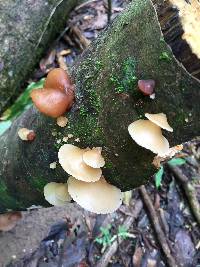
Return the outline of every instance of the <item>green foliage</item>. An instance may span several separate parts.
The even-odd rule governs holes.
[[[155,182],[156,188],[159,188],[161,186],[162,178],[164,173],[164,169],[162,165],[161,167],[157,173],[155,175]]]
[[[14,119],[20,115],[20,114],[31,106],[32,102],[30,96],[30,92],[34,89],[43,87],[44,81],[44,79],[39,80],[41,81],[36,82],[32,82],[25,90],[17,99],[13,105],[5,111],[0,119],[1,120],[0,125],[0,135],[4,133],[10,126],[13,120]]]
[[[97,237],[95,240],[95,241],[103,246],[103,248],[106,247],[111,244],[111,242],[112,236],[110,231],[111,229],[111,225],[109,224],[108,226],[104,228],[105,227],[100,227],[100,231],[101,231],[100,237]]]
[[[156,188],[159,188],[161,185],[164,172],[164,169],[162,165],[161,168],[159,170],[155,175],[155,182]],[[182,165],[186,163],[186,160],[181,158],[174,158],[168,161],[168,163],[169,165],[174,166]]]
[[[119,226],[118,229],[118,236],[123,237],[121,238],[126,239],[128,236],[129,238],[129,232],[128,234],[127,228],[126,228],[122,225],[123,226]]]
[[[174,158],[169,161],[168,162],[169,165],[174,166],[182,165],[186,163],[186,160],[182,158]]]
[[[101,252],[105,251],[106,247],[111,245],[117,238],[121,237],[122,239],[131,238],[135,238],[135,236],[133,234],[129,233],[127,229],[122,225],[119,225],[118,227],[117,234],[113,235],[112,236],[111,230],[111,226],[110,224],[106,227],[101,227],[100,229],[101,233],[100,236],[95,239],[95,240],[97,243],[102,245],[102,249]]]

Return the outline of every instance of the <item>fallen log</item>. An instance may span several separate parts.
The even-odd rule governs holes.
[[[106,163],[103,173],[109,182],[124,190],[132,189],[146,183],[156,170],[152,163],[154,156],[152,152],[137,145],[129,136],[127,128],[131,122],[143,118],[145,113],[158,113],[162,112],[166,114],[170,124],[175,129],[173,133],[164,133],[171,146],[187,141],[198,135],[200,127],[199,114],[200,85],[199,81],[190,75],[176,59],[173,55],[171,50],[164,40],[160,28],[155,8],[150,0],[138,0],[132,2],[129,6],[95,42],[86,50],[75,64],[71,72],[76,85],[76,102],[67,116],[69,120],[67,127],[61,130],[57,127],[55,121],[40,114],[33,108],[28,110],[14,122],[12,126],[0,139],[0,211],[4,213],[6,209],[21,210],[33,205],[49,206],[43,196],[43,186],[50,181],[67,181],[67,175],[58,164],[55,170],[49,169],[49,164],[57,160],[58,146],[62,145],[62,139],[69,134],[74,135],[68,142],[83,147],[102,146]],[[137,87],[137,79],[150,79],[156,80],[155,100],[141,94]],[[18,138],[17,132],[20,127],[32,128],[36,133],[36,139],[31,143],[24,142]],[[78,137],[81,142],[76,142]],[[58,137],[55,139],[55,131]]]

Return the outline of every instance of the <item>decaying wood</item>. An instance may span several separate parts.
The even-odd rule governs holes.
[[[55,37],[56,35],[60,33],[66,24],[67,15],[68,15],[70,11],[78,2],[77,0],[38,0],[34,1],[18,0],[19,1],[6,0],[8,1],[0,0],[0,15],[1,19],[0,24],[0,79],[0,114],[21,91],[23,84],[30,75],[31,74],[41,55],[49,44]]]
[[[141,196],[148,211],[148,214],[150,218],[154,229],[156,233],[157,238],[162,249],[165,255],[166,259],[166,261],[170,267],[178,267],[178,266],[175,259],[172,254],[169,246],[165,235],[160,225],[158,216],[157,215],[152,202],[146,190],[145,186],[141,186],[139,189]]]
[[[169,164],[168,163],[168,167],[172,172],[175,176],[176,179],[180,182],[183,187],[185,193],[189,202],[192,212],[194,215],[199,225],[200,225],[200,204],[197,197],[197,193],[195,189],[195,188],[189,180],[183,173],[180,168],[179,168],[176,166],[172,166]]]
[[[138,119],[143,118],[145,113],[158,113],[163,112],[167,115],[169,123],[174,129],[173,133],[164,132],[171,146],[187,141],[198,135],[200,126],[199,113],[200,86],[199,81],[192,77],[175,59],[169,47],[163,39],[155,9],[150,0],[138,0],[132,2],[129,6],[111,25],[82,55],[73,67],[71,73],[76,85],[76,102],[71,111],[67,114],[69,122],[65,130],[57,128],[55,121],[40,114],[33,108],[28,110],[14,122],[12,126],[0,139],[0,211],[4,212],[7,208],[21,210],[33,205],[48,205],[43,196],[43,186],[50,181],[66,182],[67,175],[58,164],[54,171],[49,168],[49,163],[57,161],[58,146],[62,144],[62,138],[70,134],[74,135],[68,142],[83,147],[102,146],[106,163],[103,173],[107,180],[123,190],[129,190],[147,182],[156,170],[152,164],[154,153],[139,146],[129,136],[127,128],[130,123]],[[154,100],[142,95],[137,88],[137,79],[148,79],[156,80],[155,98]],[[17,130],[21,127],[32,129],[36,132],[36,139],[31,143],[22,142],[17,135]],[[51,134],[57,132],[57,137]],[[75,141],[79,137],[80,143]]]
[[[190,1],[183,0],[182,3],[183,7],[180,11],[176,3],[182,1],[166,0],[168,1],[162,0],[153,0],[157,9],[158,17],[161,27],[165,40],[170,46],[175,56],[194,77],[200,79],[200,60],[192,51],[188,43],[186,38],[186,40],[182,38],[184,31],[182,23],[179,14],[181,11],[183,14],[183,9],[189,7],[194,6],[194,12],[196,9],[196,14],[190,14],[190,16],[194,17],[194,15],[200,14],[200,5],[198,0],[194,0]],[[196,6],[198,6],[198,11],[196,7]],[[189,16],[189,14],[186,15]]]

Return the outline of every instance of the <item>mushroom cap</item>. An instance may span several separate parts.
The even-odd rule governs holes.
[[[143,94],[146,95],[152,95],[154,91],[155,85],[155,81],[151,79],[149,80],[139,80],[138,83],[138,87]]]
[[[94,182],[99,180],[101,176],[102,172],[100,168],[93,168],[87,165],[83,160],[83,154],[88,150],[84,149],[81,149],[73,145],[69,144],[64,144],[59,150],[58,154],[59,162],[64,170],[69,174],[75,177],[76,179],[81,180],[87,182]]]
[[[59,90],[67,95],[68,99],[68,109],[71,108],[72,104],[73,104],[75,95],[74,96],[74,91],[75,87],[70,78],[70,77],[66,71],[61,68],[55,68],[49,72],[45,81],[44,88],[48,89],[51,88],[58,90]]]
[[[67,202],[71,201],[71,196],[70,196],[68,191],[68,187],[67,183],[59,183],[55,190],[55,194],[56,198],[64,202]]]
[[[53,182],[49,182],[44,188],[44,195],[46,200],[51,204],[55,206],[62,206],[66,205],[67,202],[71,200],[71,198],[65,188],[66,186],[66,184],[62,184]]]
[[[99,168],[104,166],[105,165],[105,161],[101,154],[102,149],[99,147],[86,151],[83,155],[83,160],[87,165],[92,167],[95,168]]]
[[[71,101],[66,94],[58,90],[50,88],[45,88],[41,89],[36,89],[31,92],[31,97],[33,102],[40,112],[45,114],[46,115],[51,117],[56,118],[64,114],[71,106]]]
[[[77,180],[73,177],[71,176],[68,180],[68,189],[71,196],[73,200],[77,202],[80,206],[89,211],[92,212],[99,214],[104,214],[111,213],[118,209],[122,202],[122,192],[116,187],[106,182],[106,180],[102,177],[99,181],[92,183],[88,183],[81,181]]]
[[[44,88],[49,88],[58,89],[63,92],[65,92],[66,89],[71,86],[71,81],[69,76],[66,71],[61,68],[56,68],[52,70],[48,73],[48,74],[44,84]]]
[[[164,129],[168,131],[173,132],[173,129],[168,123],[166,114],[162,113],[154,114],[145,113],[145,117],[147,118],[154,123],[163,129]]]
[[[152,122],[148,120],[137,120],[129,125],[128,128],[129,133],[135,142],[139,145],[143,147],[152,151],[152,152],[161,156],[165,155],[168,152],[169,148],[169,144],[166,138],[162,135],[161,128]]]
[[[18,131],[18,136],[19,136],[21,140],[26,141],[28,141],[29,140],[28,135],[29,137],[30,133],[34,133],[33,130],[30,130],[26,128],[20,128]]]

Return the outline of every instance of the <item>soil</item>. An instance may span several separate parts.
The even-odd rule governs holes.
[[[157,175],[149,184],[125,194],[124,202],[116,213],[105,215],[98,215],[85,211],[73,202],[64,208],[53,207],[47,209],[37,208],[23,213],[23,219],[19,221],[16,227],[10,231],[0,233],[0,267],[48,267],[61,266],[65,267],[76,266],[94,266],[101,267],[106,266],[119,267],[123,266],[146,267],[158,267],[171,266],[194,267],[200,266],[200,233],[199,224],[200,212],[199,208],[200,194],[200,137],[184,145],[183,149],[175,158],[174,162],[165,164],[162,177]],[[31,80],[36,81],[43,77],[53,68],[58,66],[66,68],[70,68],[75,59],[108,24],[108,10],[107,1],[95,0],[84,3],[76,8],[72,13],[65,30],[52,46],[40,63]],[[128,1],[114,0],[112,4],[112,19],[125,8]],[[192,188],[193,195],[189,194]]]

